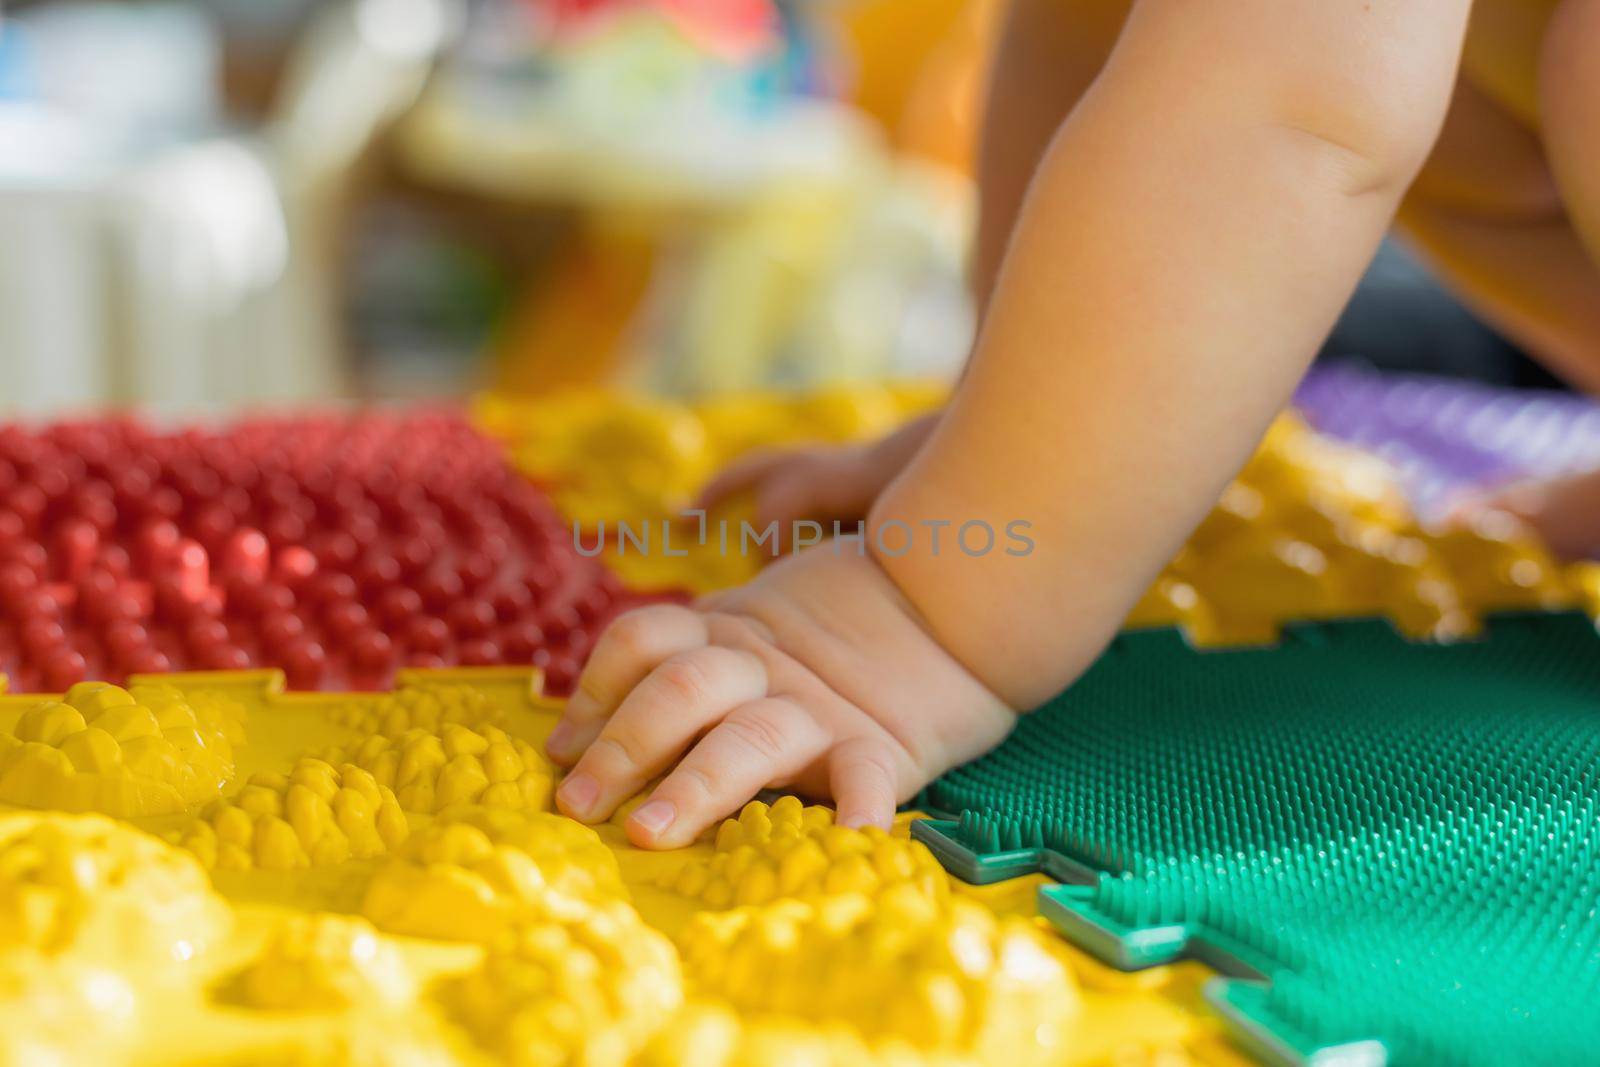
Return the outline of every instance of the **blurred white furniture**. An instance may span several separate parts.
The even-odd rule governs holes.
[[[327,7],[299,47],[275,116],[261,132],[182,139],[155,135],[106,104],[72,99],[0,103],[0,414],[31,417],[116,403],[183,411],[233,404],[325,398],[339,393],[344,372],[338,317],[338,222],[355,163],[377,132],[414,101],[455,23],[449,0],[356,0]]]

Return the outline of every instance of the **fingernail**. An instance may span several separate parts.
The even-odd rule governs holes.
[[[870,826],[874,826],[886,830],[892,829],[893,823],[893,817],[877,817],[865,812],[852,812],[845,814],[840,814],[836,821],[839,826],[849,829],[863,829]]]
[[[635,810],[630,817],[630,821],[652,835],[658,835],[670,827],[676,816],[676,806],[670,801],[662,799],[653,799]]]
[[[591,809],[599,795],[599,783],[589,774],[575,774],[567,777],[558,789],[558,798],[569,814],[581,819],[587,818]]]
[[[556,758],[564,758],[572,754],[568,750],[575,733],[575,728],[568,722],[562,719],[552,730],[546,739],[545,748],[549,755]]]

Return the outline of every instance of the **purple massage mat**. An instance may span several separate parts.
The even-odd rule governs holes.
[[[1314,368],[1298,389],[1294,402],[1312,425],[1329,436],[1368,449],[1394,464],[1420,513],[1433,515],[1464,489],[1502,484],[1517,479],[1600,467],[1600,404],[1572,394],[1502,388],[1437,377],[1385,374],[1347,364]]]

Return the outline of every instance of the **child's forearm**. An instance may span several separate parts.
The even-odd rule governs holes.
[[[1057,128],[1096,77],[1114,45],[1128,6],[1127,0],[1011,0],[991,70],[977,170],[979,214],[972,266],[972,289],[980,312],[986,307],[1029,184]]]
[[[1023,520],[1035,548],[1027,555],[969,554],[946,542],[935,556],[925,536],[900,556],[898,531],[884,533],[877,557],[948,649],[1013,706],[1032,706],[1075,678],[1250,451],[1348,297],[1443,118],[1465,21],[1467,0],[1365,5],[1359,0],[1232,0],[1225,4],[1148,0],[1136,8],[1107,67],[1057,136],[1036,177],[999,281],[969,375],[929,445],[874,509],[873,524],[984,521],[997,531]]]

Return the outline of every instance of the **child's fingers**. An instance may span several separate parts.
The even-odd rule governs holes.
[[[887,744],[872,738],[857,738],[841,743],[829,756],[829,777],[839,825],[848,827],[877,826],[887,829],[892,826],[898,794],[894,755]]]
[[[774,555],[787,550],[791,524],[798,519],[812,517],[819,499],[819,485],[823,482],[827,464],[822,456],[809,453],[770,453],[755,457],[747,467],[734,469],[708,486],[697,505],[708,509],[735,493],[755,489],[754,525],[762,529],[773,523],[777,526],[777,537],[770,550]]]
[[[776,475],[762,485],[757,495],[754,519],[757,529],[765,529],[770,525],[775,525],[776,537],[770,549],[775,556],[789,550],[792,537],[792,524],[798,519],[810,517],[817,501],[813,485],[800,471],[791,469]]]
[[[592,741],[607,718],[634,687],[660,663],[678,653],[705,646],[708,639],[705,620],[700,613],[683,606],[662,604],[644,607],[618,617],[601,635],[557,724],[546,741],[546,751],[553,760],[564,765],[571,763]]]
[[[634,794],[682,753],[696,735],[739,706],[763,698],[767,689],[767,673],[760,659],[746,652],[715,646],[706,646],[676,655],[657,667],[626,697],[563,782],[555,797],[564,813],[585,822],[607,818],[621,802]]]
[[[689,844],[713,822],[732,813],[764,787],[794,777],[826,751],[830,739],[815,718],[795,703],[783,698],[767,698],[742,705],[715,727],[658,786],[649,800],[630,815],[625,828],[630,840],[641,847],[670,848]]]
[[[791,458],[793,453],[777,450],[764,449],[753,453],[729,465],[702,488],[695,501],[695,508],[709,510],[731,497],[750,488],[762,480],[774,469]]]

